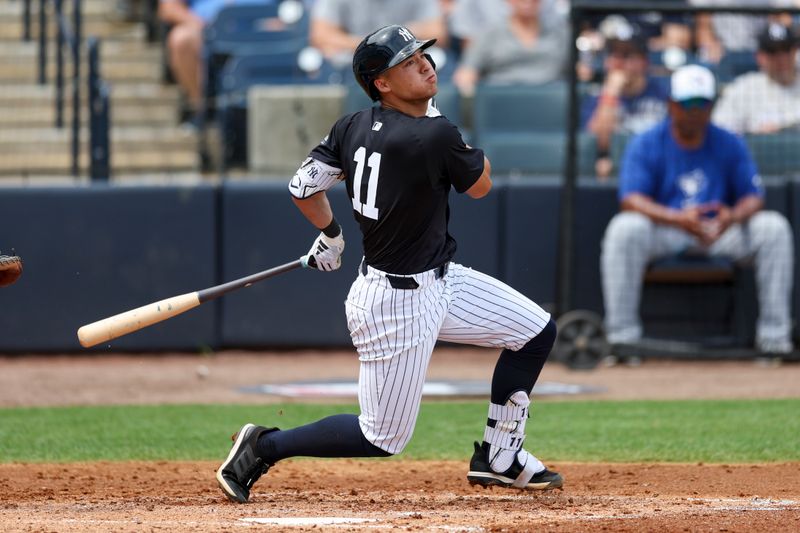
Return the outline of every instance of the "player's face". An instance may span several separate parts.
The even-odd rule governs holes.
[[[673,125],[683,138],[691,138],[704,132],[710,121],[713,104],[710,100],[698,98],[681,102],[671,101],[669,103],[670,115],[672,119]]]
[[[437,91],[437,76],[433,67],[423,54],[423,50],[419,50],[406,60],[391,68],[382,74],[382,78],[394,97],[404,101],[413,101],[426,100],[434,96]]]
[[[790,86],[794,81],[796,76],[796,62],[798,48],[794,46],[767,51],[759,51],[757,55],[757,59],[759,66],[764,73],[779,84]]]

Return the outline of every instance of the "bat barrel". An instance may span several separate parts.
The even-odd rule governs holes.
[[[180,314],[199,305],[200,303],[197,291],[173,297],[134,309],[82,326],[78,331],[78,337],[81,345],[87,348],[119,337]]]

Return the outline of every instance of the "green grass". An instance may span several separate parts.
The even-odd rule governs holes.
[[[527,428],[527,448],[546,461],[645,462],[699,462],[728,463],[800,461],[800,400],[599,402],[535,402]],[[246,421],[289,428],[332,414],[358,411],[355,405],[284,404],[280,405],[214,405],[124,406],[0,409],[0,462],[127,460],[222,460],[229,449],[229,436]],[[422,459],[467,459],[471,454],[471,441],[481,439],[487,406],[485,402],[424,403],[412,443],[400,457]]]

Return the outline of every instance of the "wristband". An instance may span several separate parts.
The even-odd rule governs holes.
[[[341,234],[341,228],[339,224],[334,217],[329,225],[322,229],[321,230],[323,234],[330,238],[335,238]]]
[[[613,105],[617,105],[619,101],[618,97],[608,94],[601,94],[599,99],[600,103],[600,104]]]

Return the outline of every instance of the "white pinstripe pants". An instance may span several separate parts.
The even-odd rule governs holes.
[[[366,438],[376,446],[392,454],[400,453],[410,441],[419,411],[423,385],[430,357],[437,339],[450,342],[517,350],[541,332],[550,319],[550,315],[522,294],[490,276],[455,263],[451,263],[444,278],[436,279],[435,270],[413,275],[420,287],[414,290],[394,289],[381,271],[368,267],[366,275],[359,275],[352,285],[346,301],[346,311],[349,331],[360,358],[359,399],[361,412],[359,419],[361,429]]]
[[[649,261],[689,249],[701,249],[696,239],[681,229],[656,224],[643,214],[626,211],[618,214],[609,223],[603,240],[601,258],[601,272],[605,311],[605,323],[608,340],[613,343],[637,341],[642,335],[642,327],[638,312],[641,295],[641,281]],[[711,255],[726,256],[738,261],[753,260],[758,288],[759,318],[756,326],[757,344],[761,346],[791,348],[790,298],[792,290],[794,255],[791,228],[785,217],[775,211],[761,211],[752,216],[745,224],[731,226],[706,252]]]

